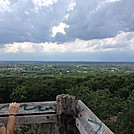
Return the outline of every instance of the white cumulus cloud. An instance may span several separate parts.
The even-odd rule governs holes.
[[[66,34],[65,29],[65,28],[69,28],[69,25],[64,24],[66,23],[61,22],[58,26],[53,26],[52,29],[52,37],[55,37],[57,33],[59,33]]]
[[[20,43],[6,44],[4,49],[3,47],[2,50],[3,51],[6,53],[16,53],[20,52],[27,53],[35,53],[36,51],[33,47],[32,43],[24,42],[25,43]]]

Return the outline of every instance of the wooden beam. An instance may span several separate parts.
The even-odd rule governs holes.
[[[38,113],[36,114],[41,113],[55,113],[56,106],[56,102],[55,101],[52,101],[48,102],[34,102],[20,103],[20,107],[18,113],[16,114],[30,114],[34,113],[34,114]],[[6,115],[8,115],[8,108],[9,104],[5,103],[7,104],[0,104],[0,117]]]
[[[81,134],[114,134],[99,118],[84,104],[80,99],[77,103],[78,117],[76,119],[76,125],[79,130]]]
[[[49,102],[34,102],[20,103],[20,107],[18,113],[16,115],[16,124],[25,124],[42,123],[47,123],[56,122],[57,117],[56,114],[55,110],[56,108],[56,103],[55,101],[51,101]],[[9,104],[5,103],[7,104],[0,104],[0,122],[4,122],[2,123],[7,124],[8,116],[8,108]]]
[[[55,114],[43,114],[41,115],[30,115],[16,116],[16,119],[15,124],[18,124],[16,125],[21,124],[27,124],[42,123],[51,123],[56,122],[57,118],[57,115]],[[9,117],[0,117],[0,122],[5,123],[3,124],[7,124],[8,118]]]

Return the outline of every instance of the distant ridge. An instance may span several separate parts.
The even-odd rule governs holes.
[[[107,61],[109,62],[103,61],[0,61],[0,64],[134,64],[134,62],[115,62],[111,61],[113,62]]]

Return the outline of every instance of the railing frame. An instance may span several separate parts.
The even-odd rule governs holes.
[[[15,125],[28,124],[33,124],[37,123],[42,124],[42,134],[90,134],[113,134],[113,133],[96,115],[80,100],[76,101],[75,96],[70,95],[66,94],[61,94],[63,95],[59,95],[56,97],[56,101],[42,102],[32,102],[20,103],[20,107],[16,117]],[[6,104],[0,104],[0,122],[7,124],[8,118],[8,108],[9,104],[5,103]]]

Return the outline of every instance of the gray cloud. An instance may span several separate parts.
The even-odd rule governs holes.
[[[121,31],[129,32],[134,31],[134,0],[77,0],[59,0],[52,5],[48,7],[42,6],[38,6],[33,3],[33,0],[11,0],[9,7],[8,5],[9,10],[0,11],[0,44],[3,44],[17,42],[34,42],[38,43],[45,42],[67,42],[72,41],[78,38],[83,40],[98,39],[110,37],[114,37]],[[58,33],[55,38],[52,38],[51,31],[52,27],[59,25],[60,22],[64,22],[71,27],[65,29],[66,34]],[[76,5],[72,11],[67,11],[68,7],[74,1],[76,1]],[[68,19],[65,19],[65,15],[69,14]]]
[[[69,18],[65,23],[68,25],[70,25],[70,28],[66,30],[67,35],[65,35],[73,38],[77,38],[85,40],[95,39],[99,39],[103,38],[112,37],[116,36],[120,31],[129,32],[134,31],[134,1],[132,0],[89,0],[85,0],[83,3],[83,0],[76,0],[76,5],[73,12],[70,12],[70,14]]]
[[[40,42],[51,41],[51,30],[52,26],[57,25],[60,23],[66,14],[67,9],[69,4],[70,4],[70,1],[66,1],[60,0],[59,1],[58,3],[54,3],[51,7],[43,6],[39,6],[34,4],[32,0],[12,0],[8,8],[11,10],[0,11],[0,44],[6,43],[19,42],[29,41],[32,42]]]

